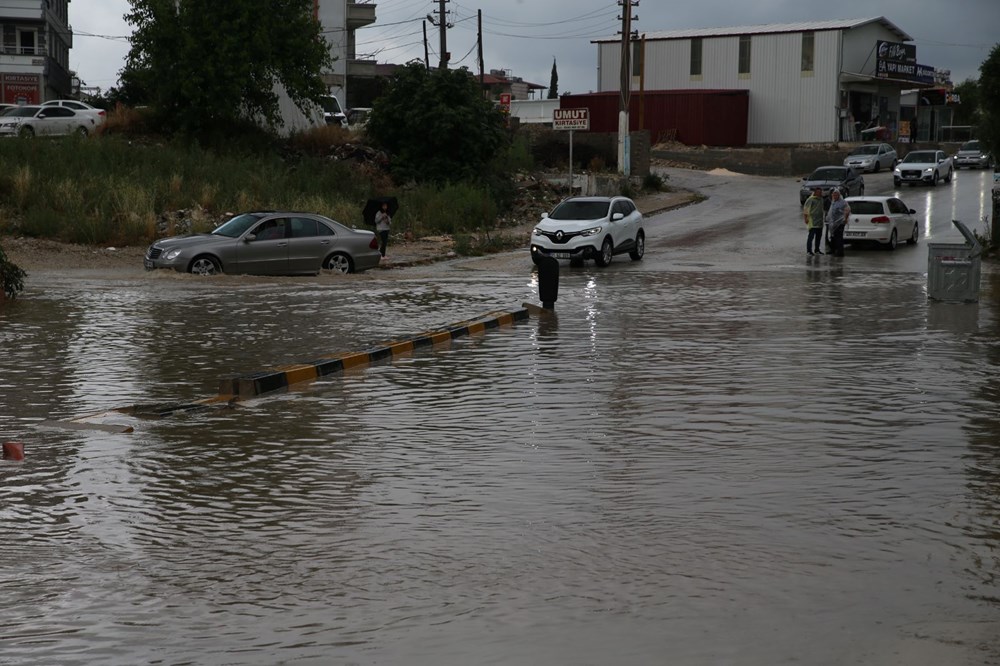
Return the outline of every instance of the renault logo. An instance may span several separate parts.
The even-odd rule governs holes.
[[[555,237],[557,241],[562,241],[564,236],[564,234],[562,230],[558,230],[560,231],[557,231]]]

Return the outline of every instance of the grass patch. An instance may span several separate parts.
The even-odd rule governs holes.
[[[206,150],[195,144],[134,135],[146,120],[143,114],[125,109],[113,111],[101,136],[34,139],[14,138],[0,142],[0,232],[94,245],[145,245],[163,235],[170,235],[173,212],[198,209],[210,229],[223,214],[255,210],[284,210],[317,212],[353,227],[364,228],[362,210],[369,197],[396,196],[401,207],[393,219],[394,232],[419,238],[430,235],[468,235],[471,252],[489,252],[512,244],[494,234],[501,203],[508,195],[498,183],[397,186],[376,164],[332,159],[336,146],[359,137],[336,127],[323,127],[293,136],[280,150],[242,151],[235,147],[222,152]],[[506,157],[512,165],[525,165],[530,161],[526,150],[517,147]]]

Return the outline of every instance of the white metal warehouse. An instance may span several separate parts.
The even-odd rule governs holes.
[[[900,108],[900,90],[914,88],[914,80],[876,75],[878,42],[907,43],[914,39],[884,17],[875,18],[668,31],[646,33],[632,43],[632,90],[747,89],[749,96],[748,144],[812,143],[860,140],[862,130],[876,123],[885,127],[889,138],[895,138]],[[621,38],[607,38],[593,41],[598,47],[598,91],[619,90],[621,78]]]

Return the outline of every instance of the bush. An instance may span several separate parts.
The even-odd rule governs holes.
[[[24,285],[23,281],[26,276],[25,271],[8,259],[1,245],[0,247],[0,291],[10,299],[16,298],[19,293],[23,291]]]

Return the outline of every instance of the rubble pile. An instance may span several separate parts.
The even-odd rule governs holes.
[[[210,213],[199,205],[192,208],[162,212],[157,217],[156,227],[157,237],[161,237],[188,234],[207,229],[213,229],[232,216],[231,212],[220,215]]]

